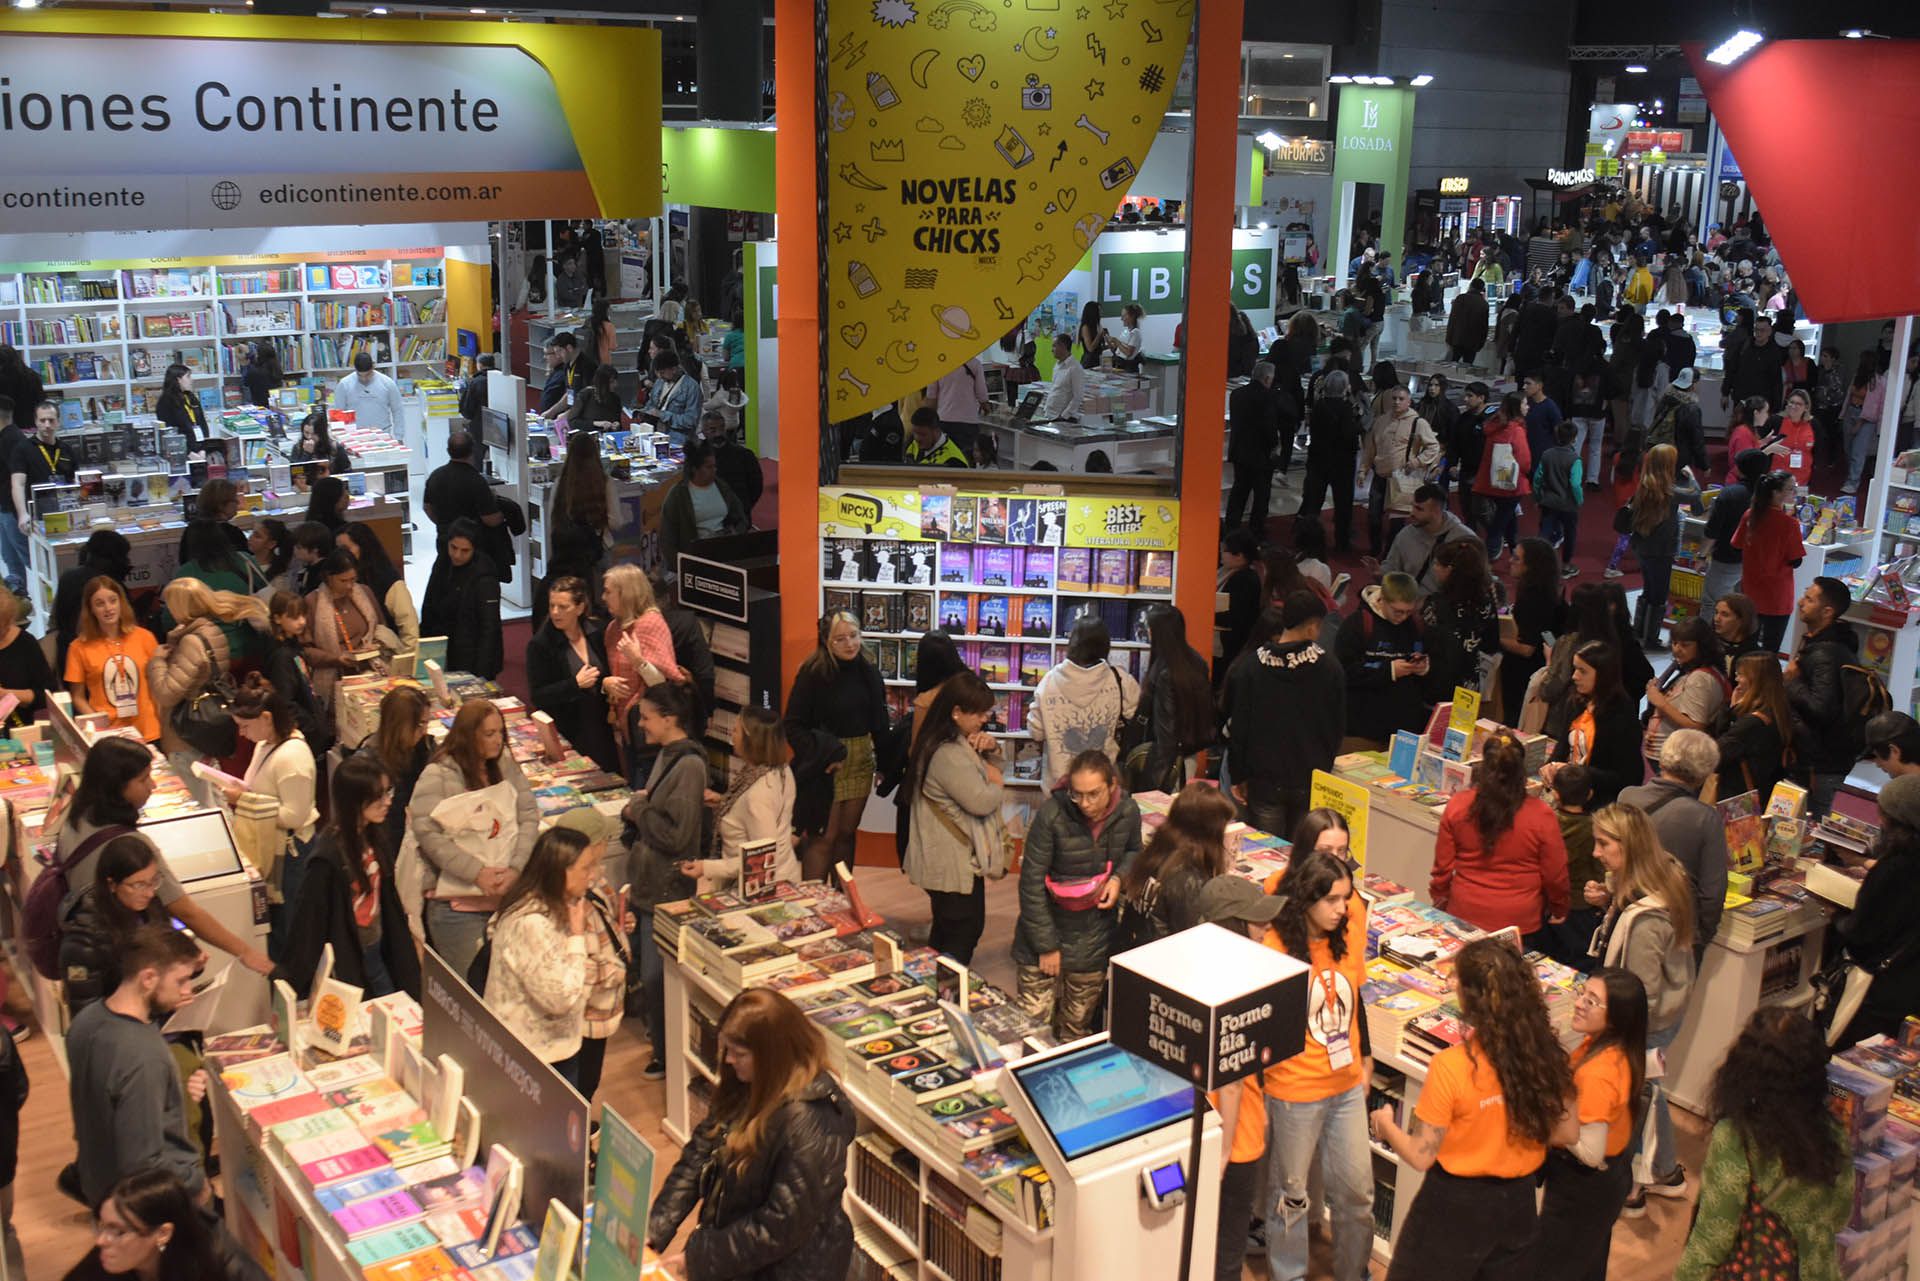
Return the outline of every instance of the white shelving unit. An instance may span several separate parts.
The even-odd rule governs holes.
[[[435,375],[448,349],[444,256],[425,254],[365,262],[271,261],[225,265],[0,273],[0,340],[12,345],[40,372],[51,399],[80,399],[85,419],[94,420],[114,409],[149,413],[171,362],[193,367],[203,386],[216,375],[223,386],[237,385],[243,344],[274,341],[289,383],[308,377],[331,379],[348,371],[356,342],[372,349],[379,369],[398,379]],[[345,271],[371,282],[364,287],[337,288]]]

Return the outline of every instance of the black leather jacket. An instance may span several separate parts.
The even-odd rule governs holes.
[[[841,1281],[847,1275],[852,1253],[852,1228],[842,1205],[847,1150],[855,1134],[854,1110],[831,1076],[824,1072],[769,1119],[758,1155],[739,1173],[724,1160],[725,1127],[708,1121],[698,1128],[673,1167],[655,1201],[649,1221],[649,1243],[663,1250],[698,1201],[699,1220],[685,1247],[688,1281]]]
[[[1822,631],[1803,640],[1795,658],[1799,675],[1785,684],[1793,726],[1793,738],[1801,766],[1815,773],[1846,773],[1858,758],[1858,749],[1845,735],[1846,710],[1841,668],[1859,661],[1857,634],[1849,622],[1837,620]]]

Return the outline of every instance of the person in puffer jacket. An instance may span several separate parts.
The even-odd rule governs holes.
[[[1397,729],[1419,730],[1424,726],[1428,709],[1424,679],[1430,666],[1417,613],[1419,592],[1415,580],[1406,574],[1387,573],[1380,584],[1363,589],[1359,606],[1342,624],[1335,643],[1335,653],[1347,680],[1348,702],[1344,751],[1383,750]]]
[[[764,988],[749,988],[730,1001],[719,1022],[720,1078],[707,1119],[697,1127],[655,1198],[648,1225],[648,1246],[665,1256],[666,1267],[692,1281],[841,1281],[847,1275],[853,1247],[852,1225],[841,1204],[846,1184],[846,1153],[856,1132],[854,1110],[829,1071],[822,1034],[788,998]],[[699,1220],[678,1254],[665,1254],[697,1200]]]
[[[1104,987],[1114,907],[1119,897],[1120,877],[1142,848],[1141,817],[1137,804],[1120,785],[1114,766],[1102,751],[1088,749],[1071,760],[1065,785],[1051,793],[1029,827],[1020,870],[1019,913],[1011,951],[1017,966],[1017,1001],[1021,1009],[1064,1042],[1088,1035]]]

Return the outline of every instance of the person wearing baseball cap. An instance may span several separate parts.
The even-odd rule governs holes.
[[[1268,1121],[1261,1073],[1256,1072],[1207,1096],[1222,1120],[1223,1132],[1230,1137],[1230,1149],[1224,1166],[1216,1244],[1216,1276],[1240,1276],[1248,1246],[1248,1224],[1253,1218],[1267,1144]],[[1230,873],[1207,880],[1196,898],[1199,920],[1258,938],[1264,935],[1285,903],[1263,892],[1255,883]]]
[[[1898,776],[1882,787],[1877,800],[1882,829],[1873,846],[1867,875],[1860,887],[1853,910],[1837,919],[1834,927],[1848,960],[1875,975],[1862,1003],[1832,1046],[1838,1051],[1876,1033],[1897,1034],[1908,1015],[1920,1010],[1920,947],[1914,944],[1913,921],[1920,916],[1920,773]]]

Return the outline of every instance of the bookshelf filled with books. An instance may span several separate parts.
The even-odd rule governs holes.
[[[821,495],[821,611],[848,611],[859,623],[867,656],[879,667],[895,719],[912,704],[918,640],[928,630],[941,629],[954,639],[965,665],[987,681],[997,700],[987,730],[1006,741],[1007,783],[1030,790],[1040,786],[1041,753],[1028,728],[1034,691],[1049,669],[1063,660],[1073,626],[1083,615],[1101,618],[1112,640],[1109,662],[1140,679],[1148,662],[1147,614],[1155,605],[1172,602],[1174,545],[1178,535],[1178,503],[1171,499],[1068,495],[1051,486],[1047,492],[983,492],[931,485],[915,490],[823,489]]]
[[[0,341],[13,346],[40,376],[51,400],[76,402],[85,421],[153,411],[169,364],[184,364],[206,383],[217,377],[226,405],[241,401],[240,376],[255,343],[273,344],[288,384],[336,382],[363,350],[397,381],[434,376],[448,351],[444,256],[435,249],[377,260],[220,260],[203,265],[135,267],[103,265],[55,271],[0,269]]]

